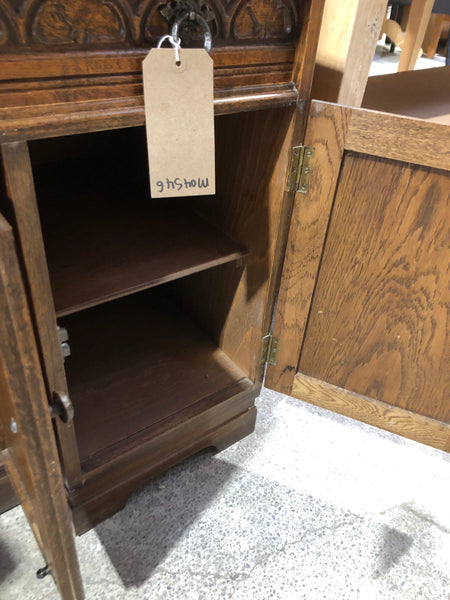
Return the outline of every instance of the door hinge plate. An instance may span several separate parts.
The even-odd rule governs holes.
[[[300,145],[292,147],[287,183],[287,190],[303,193],[307,193],[308,190],[310,174],[312,166],[312,161],[314,154],[314,148]]]
[[[71,352],[69,342],[69,338],[67,329],[58,325],[57,327],[58,331],[58,335],[61,346],[62,355],[64,359],[69,356],[70,356]]]
[[[273,336],[270,334],[262,337],[262,346],[261,350],[260,363],[265,363],[273,365],[277,365],[277,354],[279,346],[279,338]]]

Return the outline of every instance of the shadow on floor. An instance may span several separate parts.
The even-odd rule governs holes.
[[[0,583],[4,581],[8,575],[14,571],[17,565],[14,559],[11,555],[9,549],[4,545],[0,538]]]
[[[378,567],[375,573],[376,578],[382,577],[388,573],[390,569],[399,562],[402,557],[408,553],[414,541],[413,537],[395,529],[386,526],[384,529],[378,560]]]
[[[135,494],[122,511],[96,527],[96,532],[125,587],[139,586],[147,579],[181,537],[186,534],[190,526],[222,491],[226,484],[238,467],[220,460],[213,459],[213,454],[204,452],[171,469],[161,477]]]

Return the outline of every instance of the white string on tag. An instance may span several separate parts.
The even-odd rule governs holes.
[[[168,41],[172,46],[175,50],[175,61],[177,66],[181,65],[180,55],[181,41],[179,37],[177,41],[172,35],[164,35],[159,41],[157,45],[157,48],[161,48],[162,44],[166,41]]]

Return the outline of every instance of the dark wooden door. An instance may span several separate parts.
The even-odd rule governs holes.
[[[365,110],[347,108],[313,101],[304,144],[315,148],[309,191],[305,194],[297,194],[290,231],[274,326],[274,335],[280,338],[277,365],[267,367],[266,385],[309,402],[440,448],[450,450],[450,359],[449,292],[450,234],[449,211],[450,173],[450,126]]]
[[[2,461],[36,538],[45,560],[64,600],[80,600],[84,597],[75,546],[73,530],[63,482],[44,384],[29,311],[16,253],[12,229],[0,214],[0,328],[0,448]]]

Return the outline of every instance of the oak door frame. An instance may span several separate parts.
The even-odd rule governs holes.
[[[63,600],[82,600],[84,596],[75,545],[74,534],[59,461],[46,392],[27,299],[17,256],[13,230],[0,214],[0,417],[4,439],[1,458],[9,477],[10,482],[19,499],[43,555],[54,578]]]
[[[69,396],[63,358],[57,328],[56,316],[41,226],[29,149],[26,141],[1,144],[1,155],[5,185],[5,197],[2,202],[8,210],[8,216],[14,224],[15,234],[20,250],[24,275],[30,300],[30,306],[43,368],[49,403],[54,392]],[[83,479],[73,421],[65,423],[58,419],[55,425],[65,481],[68,489],[77,488],[82,484]]]
[[[440,422],[334,386],[309,378],[297,372],[315,288],[317,281],[343,158],[346,151],[352,151],[433,168],[450,170],[450,126],[362,109],[345,107],[314,100],[311,104],[304,145],[313,147],[315,151],[308,193],[296,193],[273,328],[273,336],[280,338],[276,365],[268,365],[264,384],[270,388],[324,407],[440,448],[450,450],[450,426]],[[398,413],[398,419],[391,419],[390,409]]]

